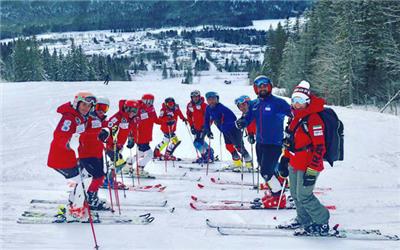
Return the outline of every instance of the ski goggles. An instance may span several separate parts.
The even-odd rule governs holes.
[[[101,111],[105,113],[109,110],[109,105],[103,103],[99,103],[97,104],[96,105],[95,110],[97,111]]]
[[[258,87],[264,86],[265,84],[265,86],[271,84],[271,82],[269,78],[265,77],[263,77],[256,79],[254,82],[254,84]]]
[[[292,97],[291,101],[293,105],[294,104],[303,104],[307,103],[307,100],[301,97],[297,96],[296,97]]]
[[[134,107],[125,107],[125,112],[130,113],[130,112],[137,113],[138,112],[138,108]]]
[[[194,91],[192,91],[190,96],[193,97],[200,96],[200,91],[196,90]]]
[[[147,105],[153,105],[154,101],[155,100],[149,99],[142,99],[142,102]]]
[[[78,96],[78,101],[81,101],[86,103],[89,104],[95,105],[97,100],[95,96],[85,96],[87,97],[80,96],[79,98]]]
[[[250,97],[246,96],[248,95],[245,95],[241,96],[235,99],[235,104],[238,106],[244,103],[248,103],[246,102],[250,101]]]

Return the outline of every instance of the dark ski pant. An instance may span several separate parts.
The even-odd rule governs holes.
[[[301,171],[295,170],[290,165],[289,169],[290,191],[296,206],[297,219],[303,226],[307,226],[313,224],[328,224],[330,216],[328,209],[324,207],[313,193],[315,185],[311,186],[304,186],[303,183],[305,171]]]
[[[248,152],[244,146],[243,137],[243,135],[241,131],[235,127],[234,126],[231,130],[223,134],[225,142],[226,145],[233,144],[236,150],[245,158],[249,157],[249,153]]]
[[[279,158],[282,153],[282,147],[277,145],[263,144],[257,143],[256,145],[256,149],[257,161],[259,165],[261,170],[260,169],[261,176],[266,180],[264,181],[269,181],[275,173],[275,169],[277,165]]]

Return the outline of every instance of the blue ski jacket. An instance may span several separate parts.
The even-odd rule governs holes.
[[[263,144],[282,145],[283,141],[284,117],[287,116],[291,116],[291,111],[290,106],[284,99],[277,97],[273,95],[270,95],[265,98],[260,98],[253,100],[250,104],[250,110],[245,114],[246,124],[249,125],[255,118],[256,122],[256,139],[257,143]]]
[[[222,133],[226,133],[230,131],[235,125],[236,117],[234,113],[228,108],[219,102],[214,108],[209,107],[208,105],[205,112],[205,116],[204,131],[206,132],[210,131],[210,128],[211,122],[215,122],[215,123],[217,127]]]

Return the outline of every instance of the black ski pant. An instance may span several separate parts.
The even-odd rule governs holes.
[[[226,145],[230,144],[234,145],[235,149],[244,157],[248,157],[249,155],[248,151],[245,149],[243,139],[243,134],[240,130],[235,127],[234,126],[231,130],[223,134],[225,142]]]
[[[261,175],[265,180],[265,181],[269,181],[273,175],[274,175],[277,164],[281,154],[282,154],[282,146],[266,144],[262,144],[258,143],[256,145],[256,149],[257,161],[261,169],[260,171]]]

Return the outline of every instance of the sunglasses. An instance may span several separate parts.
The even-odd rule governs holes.
[[[137,113],[138,112],[138,108],[132,107],[125,107],[125,112],[130,113],[130,112]]]
[[[301,97],[293,97],[291,100],[292,104],[298,104],[296,103],[300,104],[304,104],[307,103],[307,100]]]
[[[105,113],[109,110],[109,105],[101,103],[102,104],[98,103],[95,108],[96,111],[101,111]]]

